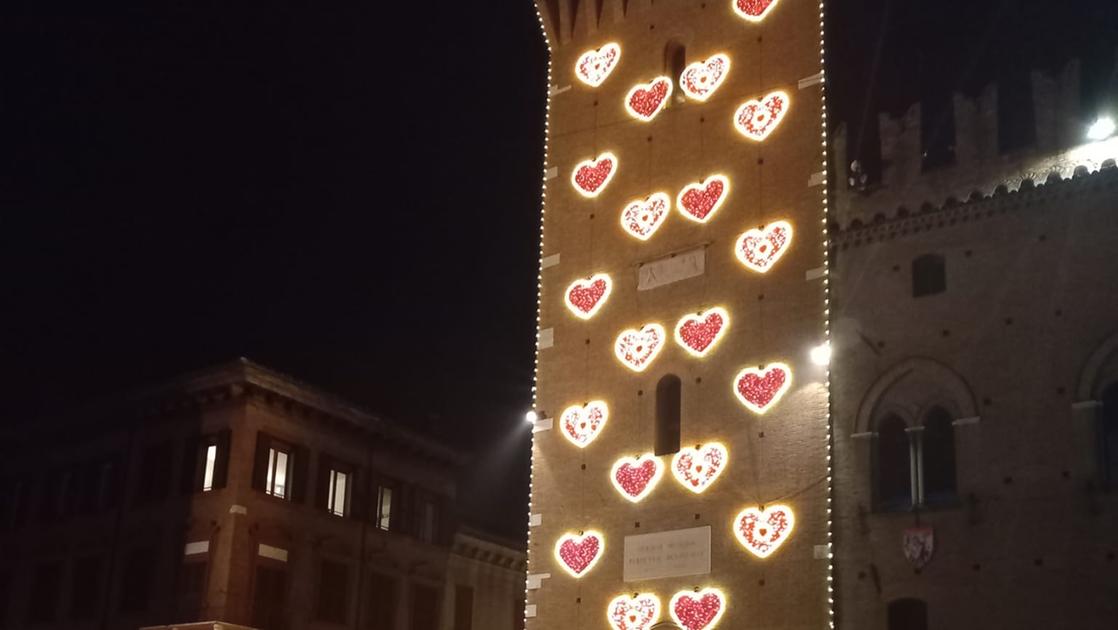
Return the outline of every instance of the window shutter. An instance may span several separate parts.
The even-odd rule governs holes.
[[[182,459],[182,466],[180,475],[181,489],[184,494],[190,494],[197,491],[201,488],[199,473],[199,449],[202,442],[199,437],[194,436],[187,439],[184,444]]]
[[[258,432],[252,479],[252,488],[263,491],[265,490],[266,482],[269,449],[271,445],[271,437],[262,432]]]
[[[227,485],[228,472],[231,455],[231,429],[226,429],[217,434],[217,458],[215,464],[213,484],[214,489],[223,488]]]
[[[291,497],[292,501],[300,503],[305,503],[309,482],[309,451],[306,447],[292,445],[292,454],[294,461],[291,467],[293,479],[291,481],[292,492]]]

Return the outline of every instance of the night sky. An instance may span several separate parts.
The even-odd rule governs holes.
[[[27,421],[85,401],[242,356],[306,380],[478,455],[476,474],[465,484],[467,519],[506,536],[522,537],[529,437],[523,417],[531,398],[546,51],[530,1],[327,4],[311,10],[291,4],[192,1],[132,8],[10,1],[0,11],[0,344],[6,422]],[[829,28],[832,119],[851,121],[852,158],[873,153],[875,112],[954,90],[973,91],[994,77],[1026,67],[1055,68],[1072,56],[1086,59],[1090,107],[1112,95],[1118,12],[1113,2],[833,0]]]

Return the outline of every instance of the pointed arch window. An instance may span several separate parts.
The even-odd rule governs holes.
[[[679,451],[681,436],[681,379],[672,373],[661,378],[657,385],[656,392],[655,440],[654,451],[656,456],[673,454]]]
[[[664,66],[665,72],[671,79],[673,83],[673,98],[676,103],[684,103],[686,99],[684,92],[679,84],[679,80],[686,66],[686,47],[682,44],[673,40],[666,45],[664,55]]]
[[[885,511],[909,510],[913,503],[913,485],[911,481],[911,448],[905,422],[895,415],[889,415],[879,423],[876,443],[874,467],[875,487],[875,497],[878,509]]]
[[[920,436],[920,456],[921,496],[923,503],[932,504],[950,502],[956,497],[956,464],[953,419],[947,411],[940,407],[935,407],[925,415],[923,426],[924,430]]]
[[[1100,441],[1101,461],[1104,480],[1112,488],[1118,485],[1118,382],[1105,388],[1102,399],[1102,408],[1100,428]]]

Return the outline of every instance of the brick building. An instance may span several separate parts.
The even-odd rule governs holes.
[[[317,389],[243,360],[188,376],[85,410],[75,418],[7,431],[2,444],[3,567],[0,576],[0,627],[134,630],[139,627],[207,621],[266,630],[349,628],[387,630],[515,629],[521,622],[524,553],[514,546],[459,528],[454,509],[457,476],[466,460],[460,454]]]
[[[880,116],[883,173],[877,182],[837,168],[833,268],[833,394],[837,618],[840,627],[864,630],[938,630],[948,628],[1066,628],[1108,630],[1118,626],[1118,422],[1118,171],[1118,138],[1091,143],[1084,135],[1093,118],[1079,107],[1078,63],[1071,63],[1057,77],[1034,72],[1028,85],[1011,93],[992,84],[974,98],[955,95],[939,150],[929,145],[919,104],[900,117]],[[845,155],[845,135],[839,131],[834,153]]]

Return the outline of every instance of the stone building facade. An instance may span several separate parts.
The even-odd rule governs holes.
[[[827,372],[809,361],[809,351],[825,339],[824,119],[819,4],[799,1],[539,0],[537,4],[551,59],[542,229],[538,359],[530,514],[527,626],[530,630],[688,628],[826,628],[829,621]]]
[[[930,167],[924,160],[918,104],[898,120],[882,114],[880,122],[884,168],[881,180],[864,187],[840,166],[836,183],[833,252],[833,394],[837,618],[840,627],[864,630],[938,630],[948,628],[1055,628],[1103,630],[1118,627],[1118,398],[1118,171],[1118,139],[1086,141],[1087,122],[1076,105],[1078,65],[1072,63],[1057,77],[1033,73],[1029,98],[999,104],[998,85],[991,85],[976,98],[954,97],[953,160]],[[1032,117],[1031,139],[1012,151],[1004,151],[1007,115]],[[835,153],[843,156],[845,139],[840,130]]]
[[[75,418],[7,431],[3,441],[3,565],[0,575],[0,627],[134,630],[140,627],[214,627],[214,623],[263,630],[352,628],[386,630],[519,629],[525,554],[514,547],[459,529],[454,508],[457,475],[465,460],[457,453],[317,389],[242,359],[235,363],[191,375],[85,410]]]

